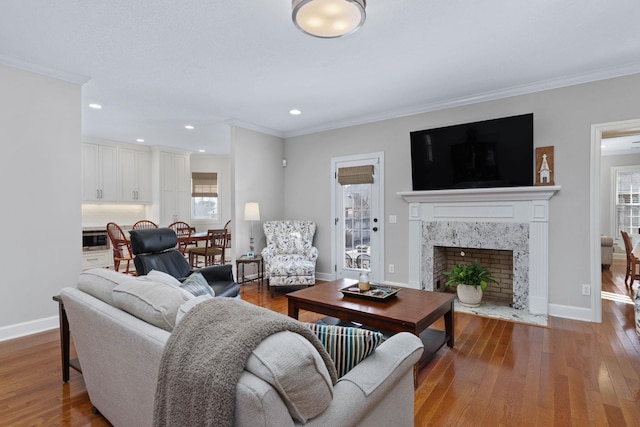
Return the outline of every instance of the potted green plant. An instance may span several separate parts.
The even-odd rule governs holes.
[[[450,271],[443,273],[449,277],[446,283],[447,286],[455,286],[458,298],[461,304],[471,307],[476,307],[480,305],[483,294],[487,287],[488,283],[495,283],[496,281],[493,277],[491,271],[476,260],[470,264],[456,264]],[[464,256],[464,252],[461,252],[462,256]]]

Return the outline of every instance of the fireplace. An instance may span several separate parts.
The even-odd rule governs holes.
[[[455,287],[446,286],[448,277],[445,273],[451,270],[455,264],[470,264],[476,260],[482,265],[490,269],[496,283],[489,283],[483,294],[483,300],[506,306],[513,306],[513,251],[494,249],[480,249],[464,247],[433,246],[433,276],[434,290],[445,292],[455,292]]]
[[[398,193],[410,204],[409,215],[409,281],[408,286],[427,290],[436,290],[438,279],[434,279],[434,248],[439,247],[486,249],[508,251],[512,253],[513,308],[540,314],[548,314],[548,241],[549,199],[559,190],[560,186],[537,186],[504,188],[425,191]]]
[[[513,308],[524,309],[528,307],[529,289],[528,285],[529,267],[529,223],[492,222],[442,221],[422,221],[423,251],[422,255],[423,289],[434,290],[434,247],[442,246],[484,249],[505,250],[513,253]]]

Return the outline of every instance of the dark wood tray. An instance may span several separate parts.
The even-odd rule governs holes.
[[[398,292],[400,288],[391,286],[370,284],[370,290],[364,291],[360,291],[357,284],[356,284],[339,290],[346,296],[350,296],[367,299],[381,301],[396,297]]]

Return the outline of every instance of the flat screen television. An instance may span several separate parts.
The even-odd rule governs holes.
[[[470,188],[484,188],[518,186],[533,186],[534,179],[533,113],[451,126],[410,132],[411,149],[412,183],[413,191]]]

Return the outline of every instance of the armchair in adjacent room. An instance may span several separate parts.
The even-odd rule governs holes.
[[[278,220],[276,221],[267,221],[263,225],[267,245],[261,252],[264,264],[264,270],[273,296],[276,288],[281,288],[301,286],[311,286],[315,284],[315,266],[318,255],[318,249],[312,245],[316,227],[315,223],[311,221],[293,220]]]
[[[131,245],[134,256],[134,265],[139,276],[145,275],[154,270],[166,273],[181,281],[187,278],[193,271],[188,262],[176,247],[178,239],[176,234],[171,228],[158,228],[156,229],[146,229],[134,230],[130,231]],[[217,296],[224,297],[234,297],[238,296],[240,288],[234,279],[231,265],[223,265],[219,266],[211,266],[198,269]]]

